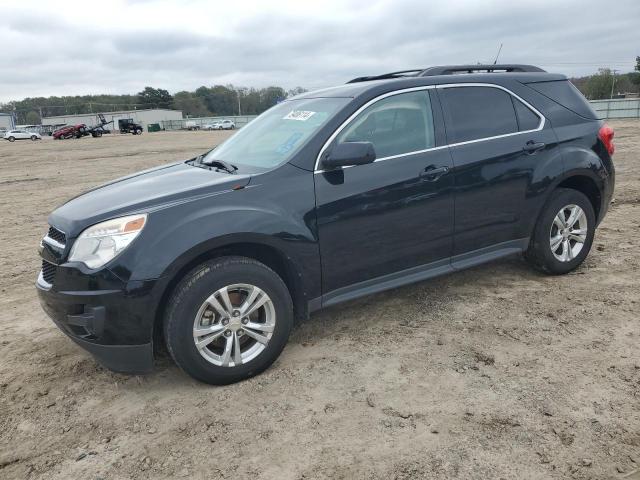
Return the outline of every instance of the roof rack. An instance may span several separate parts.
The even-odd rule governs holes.
[[[488,73],[501,72],[510,73],[514,72],[518,73],[525,72],[544,72],[546,71],[533,65],[515,64],[479,64],[475,65],[462,65],[436,66],[428,68],[422,71],[418,76],[451,75],[469,73]]]
[[[412,70],[407,70],[392,72],[374,76],[368,76],[358,77],[351,80],[346,83],[356,83],[360,82],[376,80],[397,78],[415,76],[419,76],[420,73],[424,71],[424,69],[414,69]]]
[[[477,64],[475,65],[460,65],[438,66],[430,67],[426,69],[417,69],[392,72],[374,76],[365,76],[355,78],[346,83],[355,83],[376,80],[389,79],[407,77],[420,77],[442,75],[449,75],[479,73],[497,73],[501,72],[508,73],[537,72],[547,72],[538,67],[532,65],[518,64]]]

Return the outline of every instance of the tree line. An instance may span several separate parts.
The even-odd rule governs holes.
[[[233,85],[215,85],[211,87],[202,86],[194,91],[181,91],[171,95],[166,89],[148,87],[134,95],[101,95],[32,97],[21,100],[0,104],[0,112],[15,113],[18,124],[40,124],[43,117],[153,108],[163,108],[181,110],[185,116],[193,117],[243,115],[253,115],[261,113],[282,100],[307,91],[301,87],[288,90],[274,86],[259,89],[255,88],[237,87]]]
[[[8,113],[15,112],[18,124],[40,124],[42,117],[151,108],[164,108],[181,110],[185,116],[194,117],[242,115],[253,115],[261,113],[282,100],[307,91],[301,87],[289,90],[274,86],[259,89],[255,88],[238,87],[231,85],[202,86],[193,91],[181,91],[172,95],[165,89],[149,87],[134,95],[101,95],[36,97],[0,104],[0,112]],[[632,93],[640,93],[640,56],[637,56],[634,72],[621,73],[605,68],[600,69],[593,75],[570,79],[588,100],[607,99],[619,94]]]
[[[627,73],[619,73],[613,70],[606,68],[599,69],[597,74],[584,77],[574,78],[571,79],[572,83],[580,90],[587,99],[592,100],[615,98],[620,95],[629,93],[640,94],[640,57],[636,57],[636,62],[635,71]]]

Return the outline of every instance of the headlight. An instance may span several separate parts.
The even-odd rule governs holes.
[[[101,267],[121,253],[141,232],[146,222],[147,214],[140,214],[113,219],[92,226],[83,231],[73,245],[70,256],[68,261],[76,261],[84,263],[88,267],[94,269]]]

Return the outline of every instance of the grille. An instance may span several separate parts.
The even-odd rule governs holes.
[[[55,228],[50,226],[48,232],[47,236],[52,239],[62,244],[66,244],[66,237],[64,233],[60,231]]]
[[[56,265],[50,263],[44,260],[42,262],[42,276],[45,282],[52,284],[55,276],[56,270]]]

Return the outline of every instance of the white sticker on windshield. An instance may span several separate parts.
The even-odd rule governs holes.
[[[303,121],[307,120],[315,114],[317,112],[311,111],[291,111],[284,117],[282,118],[285,119]]]

